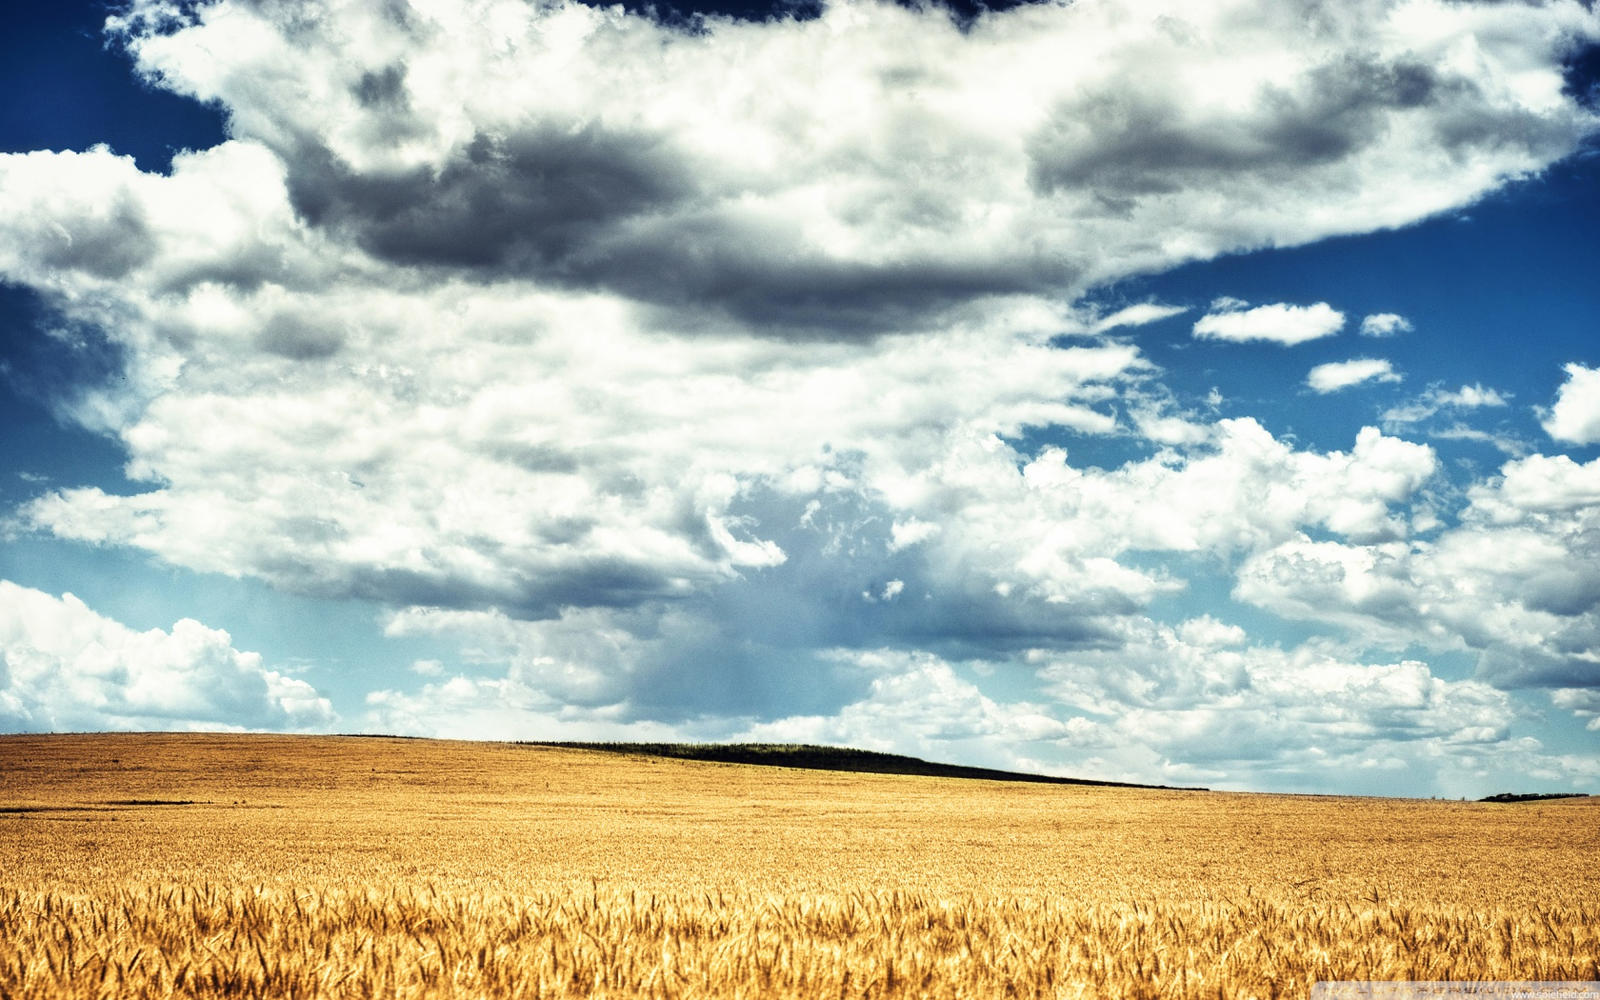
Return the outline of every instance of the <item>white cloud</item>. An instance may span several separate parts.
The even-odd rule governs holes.
[[[1447,426],[1429,429],[1427,433],[1432,438],[1443,440],[1461,440],[1477,442],[1490,445],[1509,457],[1521,457],[1527,455],[1532,449],[1521,436],[1510,433],[1484,431],[1457,422]]]
[[[413,673],[426,677],[433,677],[442,676],[445,672],[443,663],[435,659],[421,659],[413,661],[410,668]]]
[[[1110,642],[1118,621],[1184,584],[1164,572],[1136,569],[1118,558],[1133,551],[1241,553],[1272,545],[1310,524],[1358,540],[1405,537],[1408,527],[1398,510],[1435,472],[1433,451],[1364,429],[1350,452],[1297,453],[1248,420],[1222,422],[1216,437],[1183,461],[1168,455],[1109,471],[1076,469],[1050,449],[1018,468],[1021,456],[993,438],[977,439],[926,468],[883,481],[885,510],[842,493],[808,500],[809,519],[779,540],[792,557],[781,568],[664,609],[564,609],[558,617],[519,622],[503,613],[414,609],[394,618],[394,633],[448,635],[481,652],[481,663],[507,665],[513,679],[571,705],[615,705],[627,718],[664,717],[670,674],[683,669],[813,673],[790,631],[797,627],[810,643],[886,643],[1003,655],[1019,646]],[[838,617],[845,599],[873,609],[859,620]],[[714,666],[716,641],[742,651],[723,667]],[[728,707],[758,714],[777,706],[765,701]],[[756,693],[771,686],[736,683],[729,674],[728,687]],[[908,527],[938,523],[938,532]],[[914,534],[917,544],[891,545]]]
[[[921,521],[913,518],[905,521],[895,521],[891,527],[891,539],[889,543],[889,551],[895,552],[917,545],[933,537],[941,530],[939,525],[931,522]]]
[[[1600,504],[1600,459],[1580,465],[1566,456],[1534,455],[1507,463],[1502,467],[1499,481],[1474,487],[1471,492],[1472,506],[1468,512],[1490,523],[1507,524],[1535,519],[1542,515],[1586,516],[1588,510]]]
[[[1306,306],[1274,304],[1245,309],[1234,300],[1228,300],[1226,310],[1209,312],[1194,324],[1193,334],[1196,338],[1239,342],[1262,341],[1293,345],[1333,335],[1345,324],[1345,316],[1324,302]]]
[[[385,688],[369,692],[365,700],[365,730],[370,732],[466,740],[552,740],[657,742],[694,737],[680,728],[647,721],[616,719],[603,710],[588,710],[559,704],[544,693],[514,678],[483,678],[458,675],[442,681],[428,683],[414,693]],[[707,733],[704,738],[716,738],[717,733]]]
[[[260,576],[283,588],[334,595],[375,594],[403,603],[491,603],[536,616],[564,603],[610,605],[677,597],[783,562],[766,526],[734,514],[756,487],[806,495],[842,488],[892,490],[904,475],[974,435],[1015,434],[1029,424],[1111,429],[1116,423],[1073,399],[1098,400],[1096,385],[1140,366],[1136,349],[1118,346],[1050,347],[1035,338],[985,329],[824,348],[763,342],[672,340],[618,327],[614,308],[591,300],[499,302],[491,295],[445,293],[440,303],[405,303],[373,289],[365,299],[369,325],[393,325],[358,361],[308,367],[287,383],[269,373],[240,382],[240,368],[185,367],[185,388],[161,395],[122,433],[134,475],[160,483],[148,492],[120,498],[92,488],[49,492],[26,507],[27,518],[63,537],[138,546],[196,570]],[[529,337],[522,324],[575,323],[569,334]],[[429,338],[460,309],[470,317],[466,329]],[[978,392],[969,387],[976,368],[993,372]]]
[[[1503,408],[1509,405],[1510,395],[1475,382],[1453,391],[1436,384],[1428,387],[1421,395],[1385,411],[1380,419],[1387,430],[1401,430],[1425,421],[1440,413],[1460,414],[1465,411],[1489,408]],[[1476,432],[1459,424],[1448,427],[1437,427],[1430,430],[1432,436],[1442,438],[1475,438],[1496,442],[1502,439],[1481,431]]]
[[[1401,382],[1402,376],[1394,371],[1390,362],[1382,359],[1353,359],[1348,361],[1327,363],[1313,367],[1308,374],[1306,384],[1316,392],[1326,394],[1369,381],[1386,382]]]
[[[1581,445],[1600,443],[1600,368],[1589,368],[1573,362],[1564,366],[1567,378],[1558,391],[1556,400],[1542,422],[1543,429],[1554,439]]]
[[[1432,400],[1442,406],[1469,409],[1485,407],[1503,407],[1509,405],[1509,396],[1494,389],[1484,387],[1480,384],[1474,384],[1469,386],[1465,385],[1455,392],[1439,392],[1432,395]]]
[[[1436,784],[1467,784],[1480,769],[1515,770],[1527,753],[1513,730],[1520,711],[1507,694],[1479,681],[1447,681],[1416,660],[1365,662],[1339,653],[1331,644],[1308,643],[1289,649],[1248,644],[1241,630],[1207,617],[1173,627],[1130,622],[1121,644],[1097,650],[1029,653],[1029,661],[1040,670],[1050,697],[1068,712],[1087,712],[1099,725],[1103,743],[1094,756],[1103,761],[1118,761],[1145,780],[1188,772],[1186,780],[1234,783],[1288,790],[1323,788],[1339,773],[1364,791],[1393,791],[1380,777],[1369,784],[1355,776],[1375,761],[1391,761],[1413,773],[1428,772]]]
[[[1572,711],[1576,717],[1588,720],[1585,729],[1592,731],[1600,731],[1600,688],[1564,688],[1551,691],[1551,701],[1556,707]]]
[[[1393,313],[1380,313],[1363,316],[1359,331],[1361,335],[1372,337],[1387,337],[1415,330],[1412,324],[1406,317]]]
[[[1142,326],[1188,312],[1188,307],[1166,305],[1155,303],[1138,303],[1118,310],[1096,321],[1091,328],[1092,332],[1099,333],[1118,328],[1134,326]]]
[[[1592,686],[1600,684],[1600,507],[1600,460],[1581,466],[1564,457],[1532,456],[1506,463],[1498,479],[1469,490],[1470,503],[1456,524],[1429,541],[1353,544],[1300,537],[1247,558],[1238,570],[1235,597],[1287,617],[1339,625],[1366,642],[1400,649],[1414,643],[1438,650],[1463,650],[1477,654],[1479,677],[1506,686]]]
[[[1086,719],[1059,719],[1049,706],[1026,702],[998,703],[982,693],[973,683],[960,677],[950,663],[929,654],[885,649],[831,653],[872,677],[864,696],[830,716],[791,716],[753,725],[733,738],[761,742],[792,742],[848,745],[944,760],[959,757],[998,767],[1017,767],[1020,754],[1029,751],[1028,744],[1049,741],[1081,742],[1094,727]]]
[[[96,613],[70,593],[59,598],[0,579],[0,730],[198,729],[247,728],[324,729],[336,719],[328,701],[306,682],[263,667],[259,654],[234,650],[227,633],[184,618],[170,629],[139,632]]]

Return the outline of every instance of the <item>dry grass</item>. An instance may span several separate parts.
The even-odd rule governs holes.
[[[1314,979],[1600,979],[1600,801],[1579,799],[1517,805],[1190,793],[839,774],[619,757],[570,750],[404,740],[131,735],[0,737],[0,998],[127,996],[1196,997],[1305,996]]]

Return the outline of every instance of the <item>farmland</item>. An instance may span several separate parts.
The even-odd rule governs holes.
[[[621,755],[563,748],[371,738],[134,734],[0,737],[0,997],[128,996],[1179,997],[1304,997],[1315,979],[1600,979],[1600,799],[1568,799],[1512,804],[1257,795],[1032,784],[800,770]]]

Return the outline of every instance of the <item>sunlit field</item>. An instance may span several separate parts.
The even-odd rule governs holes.
[[[567,749],[391,739],[213,735],[0,736],[0,997],[1132,997],[1305,997],[1316,979],[1600,979],[1600,799],[1573,799],[1512,805],[1079,787],[810,771],[622,756]]]

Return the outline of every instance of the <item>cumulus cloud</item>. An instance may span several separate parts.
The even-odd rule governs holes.
[[[1393,756],[1417,765],[1442,749],[1474,748],[1492,755],[1506,752],[1511,742],[1510,724],[1517,712],[1507,694],[1479,681],[1447,681],[1416,660],[1362,663],[1312,642],[1289,649],[1248,644],[1239,630],[1204,616],[1174,628],[1146,623],[1131,626],[1122,648],[1061,654],[1038,653],[1036,657],[1053,699],[1114,721],[1106,723],[1126,756],[1134,747],[1217,774],[1260,771],[1277,774],[1277,782],[1317,787],[1322,773],[1341,768],[1356,770],[1371,759]]]
[[[1567,378],[1558,391],[1556,400],[1542,421],[1543,429],[1554,439],[1581,445],[1600,443],[1600,368],[1590,368],[1572,362],[1564,366]]]
[[[1017,559],[1018,567],[1030,565],[1066,545],[1082,552],[1118,555],[1130,550],[1238,552],[1257,548],[1292,535],[1300,526],[1313,525],[1356,537],[1387,537],[1406,531],[1389,507],[1408,498],[1435,473],[1436,457],[1430,448],[1384,436],[1373,427],[1361,430],[1350,452],[1314,453],[1294,450],[1248,418],[1219,421],[1209,445],[1181,458],[1166,454],[1107,472],[1076,470],[1060,450],[1047,450],[1021,470],[1038,513],[1027,519],[967,525],[965,538],[1006,552],[1000,536],[1024,524],[1023,540],[1034,559]]]
[[[169,630],[136,631],[93,611],[71,593],[57,597],[0,579],[0,729],[11,731],[264,728],[271,729],[324,729],[336,719],[328,701],[306,682],[264,667],[258,654],[233,649],[229,635],[184,618]]]
[[[1479,677],[1504,686],[1600,687],[1600,527],[1600,459],[1582,466],[1565,457],[1534,456],[1505,463],[1498,478],[1472,488],[1458,523],[1431,539],[1357,544],[1302,536],[1247,558],[1238,571],[1235,597],[1287,617],[1336,624],[1369,642],[1401,648],[1413,643],[1440,650],[1465,650],[1477,655]]]
[[[1301,306],[1280,303],[1249,308],[1237,300],[1225,300],[1221,304],[1223,308],[1209,312],[1193,325],[1193,334],[1196,338],[1240,342],[1262,341],[1293,345],[1333,335],[1344,326],[1345,316],[1325,303]]]
[[[1397,382],[1402,380],[1402,376],[1394,371],[1390,362],[1383,359],[1353,359],[1348,361],[1327,363],[1313,367],[1308,374],[1305,384],[1322,395],[1370,381],[1385,382]]]
[[[1364,316],[1359,329],[1360,335],[1372,337],[1387,337],[1413,331],[1413,324],[1406,317],[1393,313],[1379,313]]]
[[[1593,731],[1600,731],[1600,689],[1563,688],[1551,691],[1551,700],[1556,707],[1572,711],[1575,716],[1581,719],[1587,719],[1586,729]]]
[[[1534,455],[1503,465],[1498,481],[1473,488],[1471,513],[1491,523],[1507,524],[1525,521],[1535,515],[1584,516],[1587,509],[1600,503],[1600,459],[1581,465],[1566,456]]]

